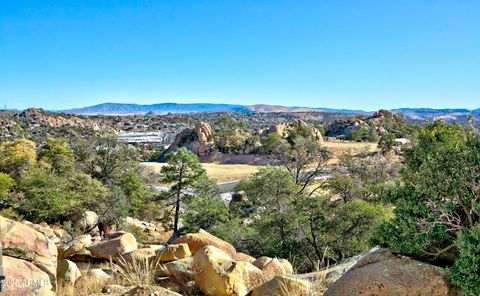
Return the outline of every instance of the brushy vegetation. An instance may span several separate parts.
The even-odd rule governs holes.
[[[478,229],[480,221],[480,139],[470,129],[457,125],[447,125],[441,122],[436,122],[425,127],[418,140],[418,144],[405,152],[405,164],[401,173],[401,181],[385,195],[387,201],[395,205],[395,218],[381,225],[376,234],[373,242],[389,248],[395,251],[439,264],[449,266],[453,264],[450,273],[454,283],[460,286],[467,295],[478,295],[478,285],[480,277],[477,266],[480,261],[480,251],[478,241]]]
[[[94,210],[100,214],[102,220],[107,220],[112,223],[127,215],[137,215],[152,201],[153,195],[147,190],[142,181],[135,151],[111,138],[95,138],[90,140],[80,140],[70,145],[65,141],[58,139],[49,139],[44,143],[39,145],[29,140],[22,139],[0,144],[0,210],[5,211],[14,211],[21,218],[34,222],[43,222],[65,224],[72,225],[85,210]]]
[[[0,143],[0,209],[2,215],[38,222],[58,223],[69,229],[85,210],[95,210],[103,221],[115,222],[128,215],[172,221],[164,209],[172,209],[173,221],[171,228],[181,233],[203,229],[234,244],[238,250],[256,257],[262,255],[289,259],[299,272],[318,270],[377,245],[388,248],[393,251],[448,268],[451,281],[460,287],[465,295],[479,295],[480,281],[480,139],[471,127],[436,122],[417,129],[401,125],[398,118],[388,117],[379,127],[388,130],[379,140],[380,152],[347,153],[339,158],[338,167],[328,179],[324,177],[332,154],[301,125],[286,138],[271,134],[261,141],[246,136],[247,125],[222,118],[216,129],[216,145],[224,152],[240,153],[245,145],[262,145],[263,151],[279,165],[262,168],[236,187],[242,197],[228,204],[220,198],[217,186],[208,179],[197,157],[184,148],[168,156],[168,162],[161,171],[161,180],[172,187],[163,194],[150,192],[140,168],[138,150],[109,137],[93,137],[69,142],[53,138],[36,143],[25,139],[21,139]],[[406,135],[415,138],[413,145],[402,152],[401,165],[392,160],[392,139]],[[126,273],[125,280],[133,282],[149,282],[146,278],[128,278]],[[129,274],[135,274],[135,267],[121,266]]]
[[[395,168],[384,156],[372,156],[367,153],[351,164],[352,156],[344,156],[344,164],[349,166],[350,174],[336,174],[329,181],[321,176],[331,155],[303,126],[299,125],[300,130],[293,131],[288,139],[283,139],[274,134],[265,138],[264,147],[268,152],[281,166],[262,168],[248,179],[241,182],[235,190],[242,192],[246,199],[231,202],[229,206],[216,197],[205,196],[192,199],[185,215],[185,228],[189,230],[202,228],[235,244],[238,249],[254,256],[262,255],[287,258],[294,262],[299,271],[312,271],[321,266],[325,266],[369,248],[371,236],[376,226],[390,218],[392,213],[378,200],[383,191],[394,183],[390,180],[396,177]],[[353,184],[347,198],[338,198],[342,181]]]

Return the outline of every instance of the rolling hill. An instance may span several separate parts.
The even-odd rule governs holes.
[[[352,114],[369,114],[374,113],[371,111],[314,107],[292,107],[264,104],[248,105],[202,103],[181,104],[177,103],[163,103],[146,105],[138,104],[106,103],[75,109],[53,111],[56,112],[80,115],[122,115],[145,114],[190,113],[224,112],[251,113],[271,113],[278,112],[282,113],[297,112],[322,112]],[[421,108],[399,108],[389,110],[396,113],[402,113],[405,119],[410,120],[421,120],[432,121],[438,119],[446,121],[458,121],[465,122],[469,114],[480,115],[480,109],[471,110],[467,109],[443,109]]]

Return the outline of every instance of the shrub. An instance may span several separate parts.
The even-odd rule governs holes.
[[[99,182],[84,174],[80,174],[70,177],[60,176],[48,170],[39,168],[30,170],[26,175],[25,179],[19,185],[24,194],[24,198],[17,200],[11,200],[10,202],[24,218],[35,223],[44,222],[54,223],[57,222],[62,223],[68,220],[76,220],[82,212],[86,210],[88,203],[92,200],[102,199],[107,193],[107,189]]]
[[[462,232],[458,237],[456,241],[456,245],[459,252],[459,257],[449,271],[450,276],[453,283],[461,287],[463,293],[467,295],[480,295],[480,223],[477,223],[475,226],[468,230]]]
[[[230,217],[228,208],[225,202],[221,198],[217,197],[206,197],[200,196],[195,198],[188,202],[188,210],[184,217],[184,223],[185,227],[190,228],[189,232],[196,230],[200,228],[209,231],[216,225],[220,223],[225,223],[229,221]]]
[[[0,199],[1,199],[7,195],[10,191],[13,186],[15,185],[15,181],[9,175],[4,173],[0,173]]]
[[[35,150],[36,146],[34,142],[26,139],[17,140],[0,144],[0,170],[4,172],[9,174],[16,179],[18,179],[22,177],[25,170],[33,166],[36,162],[37,155]]]
[[[461,127],[456,125],[447,125],[439,121],[425,127],[420,136],[418,144],[414,147],[405,151],[405,166],[402,172],[402,183],[398,184],[387,196],[388,201],[395,205],[395,218],[390,222],[382,225],[376,236],[376,242],[395,251],[431,260],[441,260],[454,261],[454,242],[459,231],[470,228],[480,217],[477,210],[480,205],[476,196],[477,189],[480,184],[478,179],[480,164],[480,141]]]

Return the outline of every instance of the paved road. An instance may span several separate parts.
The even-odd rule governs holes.
[[[225,193],[232,192],[235,187],[239,184],[241,180],[233,180],[235,181],[231,181],[217,184],[219,188],[220,193]],[[334,171],[330,169],[327,169],[322,172],[317,178],[318,179],[326,179],[330,177],[331,177]],[[160,186],[156,188],[159,191],[166,191],[170,188],[166,186]],[[345,174],[346,172],[340,170],[338,171]]]
[[[233,180],[235,181],[224,182],[226,183],[221,183],[217,184],[219,188],[219,191],[223,193],[224,192],[229,192],[233,191],[234,187],[238,185],[239,184],[241,180]]]

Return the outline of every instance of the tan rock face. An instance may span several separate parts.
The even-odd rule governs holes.
[[[63,244],[71,240],[72,239],[68,232],[58,227],[52,226],[49,225],[45,223],[35,224],[32,223],[27,221],[22,221],[22,224],[25,224],[39,232],[43,233],[45,235],[58,246]]]
[[[81,277],[81,273],[76,264],[73,262],[69,260],[65,259],[58,261],[57,270],[57,279],[69,284],[75,284],[76,280]]]
[[[193,270],[193,257],[188,257],[188,258],[176,260],[165,264],[165,268],[166,268],[170,277],[178,284],[184,287],[188,283],[193,280],[194,271]]]
[[[137,243],[135,238],[132,234],[128,233],[116,233],[111,236],[112,238],[104,240],[98,243],[92,245],[87,248],[91,253],[92,256],[99,258],[109,259],[110,258],[116,258],[121,255],[131,252],[137,249]]]
[[[293,268],[289,262],[285,259],[270,258],[270,257],[265,256],[261,256],[251,263],[255,266],[265,272],[271,274],[276,275],[280,275],[292,274],[293,272]],[[286,267],[288,271],[285,269]]]
[[[90,232],[93,236],[98,235],[99,231],[98,226],[96,226],[98,223],[99,218],[97,214],[95,212],[91,211],[85,211],[82,215],[81,219],[76,223],[76,226],[82,230],[83,231],[91,230]]]
[[[167,231],[162,223],[157,223],[157,224],[140,220],[136,218],[128,217],[123,219],[122,224],[125,226],[133,227],[137,228],[142,231],[145,236],[144,241],[151,243],[162,243],[167,241],[169,237],[173,234],[173,231]]]
[[[198,141],[206,143],[212,142],[213,140],[213,132],[212,127],[207,123],[202,123],[204,122],[197,124],[194,128],[194,132],[196,133],[198,140]]]
[[[129,253],[123,254],[122,257],[126,262],[141,262],[148,261],[153,259],[157,256],[157,252],[155,249],[151,248],[143,248],[141,249],[136,249]]]
[[[408,258],[396,256],[387,251],[379,250],[363,258],[330,287],[324,294],[326,296],[342,295],[346,296],[363,295],[389,296],[412,295],[453,295],[453,290],[449,283],[444,270],[442,268],[430,265]]]
[[[78,236],[71,241],[58,248],[58,255],[59,259],[69,258],[71,256],[78,253],[83,249],[91,245],[92,243],[92,238],[90,234],[86,234]]]
[[[255,261],[255,258],[247,254],[240,252],[236,252],[236,253],[233,259],[237,261],[241,261],[245,262],[252,263]]]
[[[48,274],[43,271],[33,264],[27,261],[6,256],[3,256],[3,264],[4,274],[6,278],[4,285],[4,291],[5,295],[14,296],[36,295],[37,296],[55,296]]]
[[[166,262],[173,261],[179,259],[183,259],[189,257],[192,255],[189,248],[188,244],[184,243],[169,245],[164,249],[159,251],[158,254],[160,257],[160,261],[162,262]]]
[[[276,275],[285,275],[286,273],[283,266],[280,261],[276,258],[275,258],[271,260],[270,260],[261,270],[267,273],[273,274]]]
[[[258,287],[253,291],[252,296],[304,296],[308,295],[310,287],[310,283],[306,281],[286,277],[282,276],[276,276],[271,280]]]
[[[231,244],[216,237],[212,235],[205,231],[201,230],[200,232],[187,234],[176,239],[173,244],[187,243],[192,254],[193,254],[202,247],[210,245],[218,248],[233,258],[235,256],[236,252],[235,248]]]
[[[214,145],[213,132],[211,126],[207,123],[202,122],[197,124],[194,128],[189,128],[185,129],[177,134],[174,141],[167,150],[164,154],[165,155],[171,152],[175,151],[179,148],[184,147],[199,156],[203,156],[208,154],[212,149]]]
[[[252,263],[252,264],[257,267],[257,268],[262,269],[273,259],[271,258],[266,256],[262,256],[258,258]]]
[[[232,260],[230,256],[221,250],[213,246],[206,246],[195,253],[193,264],[194,272],[194,280],[201,291],[209,295],[218,296],[242,296],[246,295],[268,280],[266,275],[256,267],[251,264],[246,262],[236,261]]]
[[[162,287],[156,286],[138,285],[129,290],[127,293],[123,294],[123,296],[149,296],[153,295],[172,296],[181,296],[181,294],[179,294],[170,290],[166,289]]]
[[[279,260],[283,267],[286,274],[293,274],[294,272],[293,266],[292,265],[288,260],[281,258]]]
[[[54,292],[56,287],[57,254],[57,246],[43,234],[24,224],[10,220],[0,216],[0,237],[3,249],[3,255],[10,256],[32,262],[36,266],[43,271],[49,276]]]

